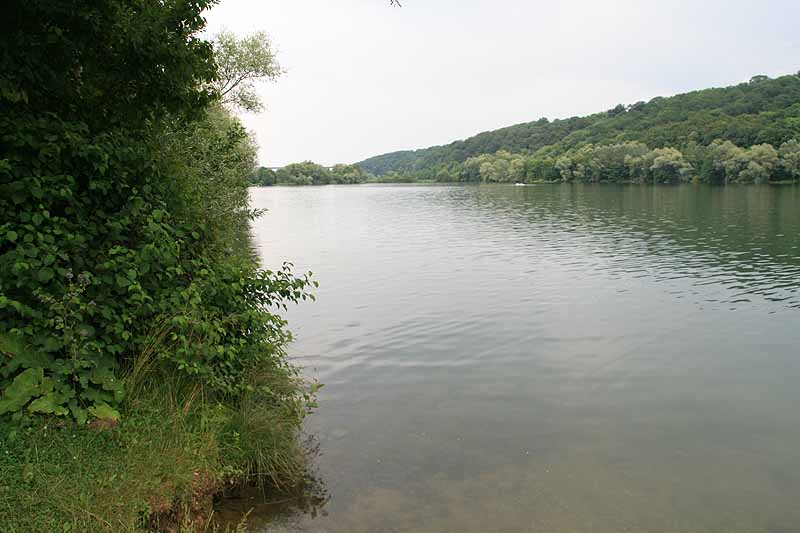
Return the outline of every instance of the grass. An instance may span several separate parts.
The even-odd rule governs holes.
[[[225,486],[259,480],[272,490],[287,489],[300,482],[305,473],[304,457],[298,444],[297,429],[306,403],[296,399],[300,381],[264,376],[252,377],[263,384],[268,379],[271,390],[279,392],[268,397],[253,393],[240,400],[235,408],[207,397],[202,388],[173,380],[153,383],[139,381],[137,396],[129,402],[120,422],[115,428],[80,428],[63,420],[39,418],[13,422],[7,417],[0,420],[0,529],[5,532],[98,531],[128,532],[151,530],[185,531],[206,530],[212,526],[205,525],[212,495]]]

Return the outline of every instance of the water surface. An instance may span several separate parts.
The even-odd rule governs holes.
[[[264,266],[274,267],[289,259],[301,270],[312,269],[320,285],[317,302],[291,310],[288,317],[296,338],[290,353],[324,384],[320,408],[307,425],[319,441],[318,474],[324,496],[302,512],[275,514],[275,504],[240,501],[239,511],[255,506],[249,522],[255,530],[349,532],[707,532],[790,533],[800,527],[800,188],[736,188],[580,186],[346,186],[252,189],[253,206],[270,210],[255,224],[255,238]]]

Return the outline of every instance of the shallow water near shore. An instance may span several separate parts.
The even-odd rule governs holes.
[[[251,496],[223,502],[218,514],[231,520],[253,508],[247,520],[253,531],[371,532],[376,531],[707,532],[790,533],[800,528],[800,188],[748,187],[529,186],[342,186],[251,189],[252,205],[269,211],[254,224],[254,240],[265,268],[291,260],[298,271],[312,270],[320,285],[317,303],[304,303],[287,314],[296,339],[289,351],[309,374],[325,383],[318,412],[309,419],[306,430],[318,439],[315,494],[295,502],[262,502]]]

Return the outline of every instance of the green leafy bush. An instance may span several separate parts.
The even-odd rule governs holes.
[[[295,278],[287,266],[277,272],[259,271],[247,250],[247,222],[255,215],[247,206],[246,178],[254,166],[254,148],[242,126],[215,102],[212,86],[216,69],[211,46],[196,35],[204,26],[202,12],[212,1],[136,2],[109,0],[65,5],[54,0],[14,0],[2,24],[0,66],[0,329],[13,346],[0,356],[0,413],[44,413],[72,417],[83,424],[89,417],[115,418],[126,391],[120,380],[140,354],[152,348],[154,334],[165,340],[157,351],[158,368],[164,372],[179,372],[223,395],[236,395],[247,389],[245,372],[257,365],[284,366],[282,346],[290,339],[284,323],[274,312],[278,306],[307,297],[308,277]]]

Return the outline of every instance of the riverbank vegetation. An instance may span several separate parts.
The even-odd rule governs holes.
[[[288,185],[292,186],[309,185],[350,184],[359,184],[374,181],[374,176],[368,173],[357,165],[338,164],[331,167],[326,167],[309,161],[299,163],[295,163],[275,170],[261,166],[249,175],[249,183],[254,186]]]
[[[254,110],[259,106],[251,81],[281,75],[269,42],[261,33],[241,40],[224,33],[213,43],[203,38],[204,12],[214,1],[137,3],[114,0],[69,5],[40,0],[12,2],[2,23],[0,66],[0,455],[0,518],[4,531],[120,531],[188,525],[208,511],[208,499],[223,486],[257,479],[282,487],[302,480],[302,454],[296,438],[302,418],[313,407],[315,386],[304,382],[284,351],[291,336],[278,310],[309,297],[314,283],[308,275],[295,276],[288,264],[276,270],[260,270],[248,246],[249,221],[259,214],[248,208],[247,177],[255,166],[255,148],[244,127],[224,105]]]
[[[284,167],[273,169],[265,167],[259,167],[249,175],[248,180],[252,186],[302,186],[344,184],[387,183],[415,183],[434,180],[422,180],[410,173],[389,172],[380,176],[376,176],[366,171],[358,165],[338,164],[331,167],[326,167],[310,161],[291,164]]]
[[[608,145],[587,145],[556,158],[515,154],[505,151],[468,158],[463,164],[436,173],[436,180],[443,181],[521,182],[527,183],[541,181],[643,183],[677,183],[693,181],[717,184],[740,183],[766,183],[770,181],[800,181],[800,143],[793,139],[776,148],[767,143],[755,145],[745,149],[730,142],[718,140],[707,146],[688,144],[681,150],[671,147],[650,149],[647,145],[635,141]]]
[[[590,116],[551,121],[546,118],[489,132],[447,145],[412,151],[395,152],[367,159],[358,165],[380,178],[390,173],[403,176],[408,181],[423,179],[444,182],[517,182],[560,181],[669,183],[692,180],[716,184],[800,181],[800,74],[772,79],[758,75],[748,82],[731,87],[710,89],[613,108]]]

